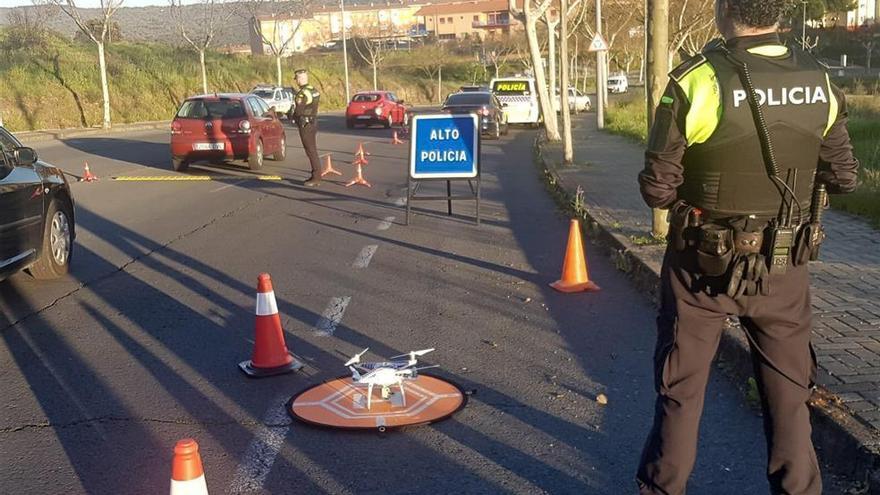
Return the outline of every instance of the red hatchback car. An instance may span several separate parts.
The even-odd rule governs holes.
[[[408,125],[408,112],[403,100],[399,100],[392,92],[375,91],[373,92],[362,92],[354,95],[346,110],[346,126],[350,129],[357,125],[371,125],[380,124],[388,128],[398,124],[404,126]]]
[[[274,111],[259,97],[247,94],[212,94],[192,97],[184,101],[171,124],[171,145],[172,165],[175,171],[185,171],[193,161],[207,161],[215,163],[231,160],[246,160],[251,171],[262,169],[264,156],[268,156],[277,161],[284,160],[286,153],[286,138],[284,128]]]

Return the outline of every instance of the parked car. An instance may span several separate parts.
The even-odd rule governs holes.
[[[569,95],[569,107],[570,111],[584,112],[592,109],[592,102],[589,96],[574,88],[568,87]],[[554,105],[555,112],[560,112],[562,107],[561,102],[561,95],[557,89],[555,96]]]
[[[75,234],[74,202],[68,182],[61,170],[40,160],[34,150],[24,146],[9,132],[0,127],[0,281],[24,269],[28,269],[33,277],[39,279],[55,279],[67,274],[72,257]]]
[[[623,75],[613,76],[608,79],[608,91],[611,93],[626,93],[628,90],[628,80],[627,76]]]
[[[346,110],[346,126],[350,129],[357,125],[362,125],[366,126],[380,124],[387,128],[397,125],[407,126],[409,121],[409,115],[403,100],[399,100],[394,93],[385,91],[373,91],[371,92],[361,92],[354,95]]]
[[[264,156],[269,156],[274,160],[284,160],[286,153],[286,138],[284,128],[276,113],[260,98],[252,94],[215,94],[191,97],[182,104],[171,124],[171,145],[172,165],[175,171],[185,171],[192,162],[199,161],[220,162],[230,160],[246,160],[251,171],[262,169]]]
[[[287,116],[289,120],[293,116],[294,102],[294,95],[293,88],[289,88],[270,86],[257,86],[250,92],[263,100],[268,106],[273,108],[277,114]]]
[[[502,104],[491,92],[461,92],[449,95],[443,105],[443,111],[450,113],[475,113],[480,117],[481,133],[497,139],[502,135],[507,135],[509,127],[505,110],[506,105]]]

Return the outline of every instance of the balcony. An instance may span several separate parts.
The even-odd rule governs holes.
[[[485,29],[508,28],[512,25],[510,19],[497,19],[495,20],[491,19],[487,21],[474,21],[471,26],[476,29]]]

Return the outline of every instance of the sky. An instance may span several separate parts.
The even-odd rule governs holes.
[[[170,3],[166,0],[124,0],[123,6],[132,7],[139,7],[151,5],[167,5]],[[13,7],[25,5],[32,5],[32,0],[0,0],[0,7]],[[78,7],[96,7],[100,6],[100,0],[79,0],[76,2]]]

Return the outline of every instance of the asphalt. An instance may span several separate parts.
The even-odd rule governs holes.
[[[410,226],[403,226],[407,147],[390,145],[386,129],[346,131],[339,116],[322,119],[319,146],[345,175],[314,190],[300,186],[308,168],[294,131],[288,128],[288,159],[282,163],[267,161],[262,173],[282,175],[283,182],[257,182],[242,166],[195,166],[189,173],[242,177],[205,182],[114,182],[108,177],[123,175],[171,175],[166,134],[160,130],[34,144],[43,158],[78,176],[85,160],[102,181],[74,184],[79,234],[70,278],[46,284],[21,273],[0,284],[0,493],[155,493],[168,490],[171,448],[182,437],[198,439],[210,493],[634,493],[633,475],[653,409],[653,307],[608,260],[587,246],[591,277],[603,288],[599,293],[561,296],[546,286],[558,276],[569,227],[546,191],[532,157],[533,131],[515,129],[507,139],[483,142],[483,226],[473,225],[473,203],[456,203],[454,217],[445,216],[445,203],[419,203]],[[438,348],[427,360],[470,393],[468,405],[453,418],[435,425],[384,433],[327,431],[289,420],[283,402],[309,384],[344,374],[343,360],[367,346],[370,360],[430,346]],[[709,389],[698,460],[689,494],[765,493],[763,436],[757,411],[745,403],[737,387],[716,372]],[[256,275],[271,273],[289,348],[307,365],[302,372],[264,380],[246,380],[236,365],[251,354]],[[339,183],[350,178],[352,153],[361,141],[370,153],[366,174],[373,188],[345,188]],[[319,336],[315,329],[333,307],[345,309],[332,335]],[[352,266],[365,246],[377,246],[367,267]],[[595,402],[599,393],[607,395],[607,406]]]

